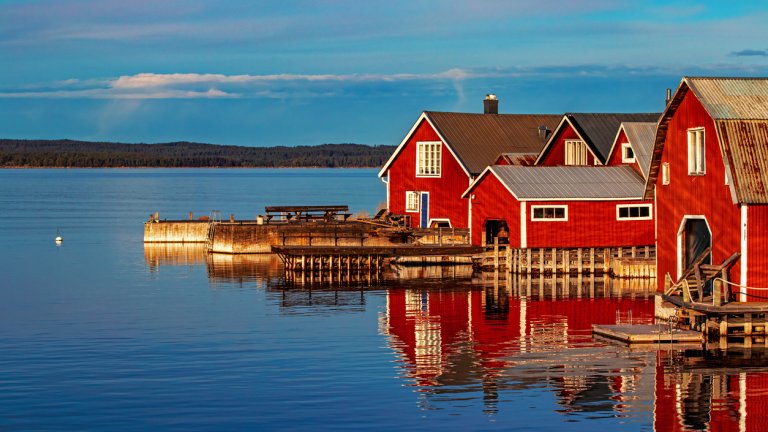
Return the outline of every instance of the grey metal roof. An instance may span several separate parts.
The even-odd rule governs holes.
[[[768,119],[768,78],[732,78],[710,77],[685,77],[684,80],[704,106],[707,111],[713,119]]]
[[[645,179],[648,176],[656,131],[656,122],[623,122],[622,126],[633,149],[638,163]]]
[[[480,173],[488,166],[494,163],[501,153],[539,153],[544,146],[549,135],[541,136],[538,126],[543,126],[551,133],[561,119],[562,115],[532,114],[482,114],[437,112],[427,111],[425,114],[471,174],[475,175]]]
[[[642,197],[644,190],[644,181],[641,177],[632,167],[627,165],[617,166],[502,166],[496,165],[489,168],[501,181],[519,200],[543,200],[588,199],[592,200],[607,199],[638,199]]]
[[[768,120],[718,120],[716,124],[720,138],[721,148],[731,168],[733,184],[738,202],[747,204],[768,203]]]
[[[657,122],[662,113],[566,113],[567,117],[587,143],[596,151],[601,162],[605,163],[608,157],[617,133],[622,122]]]

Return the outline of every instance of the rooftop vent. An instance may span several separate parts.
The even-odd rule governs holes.
[[[545,125],[540,125],[538,128],[538,133],[540,138],[544,139],[545,137],[546,139],[550,132]]]
[[[483,102],[484,108],[484,114],[498,114],[498,100],[496,94],[487,94]]]
[[[667,88],[666,91],[666,95],[665,106],[668,106],[670,102],[672,97],[672,93],[670,88]]]

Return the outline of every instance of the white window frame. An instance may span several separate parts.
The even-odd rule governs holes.
[[[670,166],[668,162],[664,162],[663,164],[662,162],[662,185],[669,185],[670,183]]]
[[[442,141],[421,141],[416,143],[416,177],[422,177],[437,178],[441,177],[442,149]]]
[[[418,213],[420,209],[420,195],[419,191],[406,191],[405,202],[405,211],[409,213]],[[415,203],[415,208],[409,205],[412,203],[411,199],[412,197]]]
[[[568,222],[568,205],[532,205],[531,207],[530,220],[533,222]],[[539,218],[534,216],[537,209],[564,209],[564,218]]]
[[[565,165],[575,165],[580,166],[587,165],[588,161],[588,149],[585,141],[581,140],[565,140],[565,150],[564,159]]]
[[[688,167],[688,174],[692,176],[702,175],[706,175],[706,164],[705,141],[705,132],[703,127],[699,127],[695,128],[691,128],[687,130]]]
[[[636,157],[633,149],[630,143],[622,143],[621,145],[621,149],[622,163],[632,163],[636,162]],[[629,150],[632,152],[632,156],[630,157],[627,156],[627,150]]]
[[[447,222],[449,226],[449,228],[452,228],[453,227],[449,218],[433,218],[428,220],[428,226],[431,226],[433,223],[438,222]]]
[[[626,221],[647,220],[651,220],[653,216],[652,204],[617,204],[616,207],[616,221]],[[620,208],[632,208],[634,207],[639,208],[648,208],[648,216],[628,217],[620,217]]]

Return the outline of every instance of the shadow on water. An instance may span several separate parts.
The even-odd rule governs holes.
[[[145,246],[145,262],[151,272],[162,266],[205,266],[211,287],[218,289],[230,286],[262,289],[283,314],[365,312],[371,294],[386,298],[378,317],[378,331],[395,357],[398,379],[415,390],[415,401],[422,411],[452,409],[478,402],[488,417],[507,410],[541,410],[542,399],[554,401],[553,412],[567,422],[614,418],[637,424],[651,424],[656,431],[719,430],[759,431],[768,429],[768,352],[767,348],[713,350],[657,345],[629,347],[593,339],[591,324],[654,324],[655,279],[613,279],[608,277],[550,276],[535,277],[473,273],[471,267],[389,267],[373,282],[366,277],[331,281],[318,278],[314,283],[286,284],[280,259],[272,255],[208,255],[197,246]]]

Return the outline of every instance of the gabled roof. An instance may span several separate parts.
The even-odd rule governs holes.
[[[402,150],[422,120],[427,120],[462,166],[469,175],[478,175],[489,165],[495,162],[499,154],[508,152],[521,153],[538,153],[546,142],[547,134],[541,135],[538,127],[543,126],[550,132],[554,129],[561,117],[560,115],[537,114],[479,114],[424,111],[417,121],[379,173],[380,177],[384,175],[391,164]]]
[[[684,77],[659,122],[655,139],[648,179],[646,183],[645,195],[650,198],[659,171],[660,163],[669,123],[687,93],[691,91],[701,103],[714,122],[734,203],[759,204],[768,204],[768,78]]]
[[[495,165],[487,168],[462,196],[467,196],[486,175],[492,174],[519,200],[618,200],[641,199],[644,191],[644,179],[629,165],[613,166],[505,166]]]
[[[623,122],[618,131],[612,148],[607,158],[610,159],[615,151],[621,151],[617,146],[619,136],[623,130],[632,148],[636,159],[644,178],[648,176],[656,129],[656,122]]]
[[[541,160],[548,149],[553,145],[562,129],[567,125],[571,125],[601,163],[605,164],[609,155],[618,130],[622,122],[656,122],[661,113],[565,113],[563,120],[555,131],[538,158],[537,163]]]

